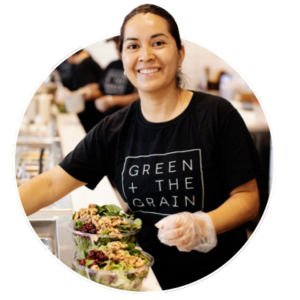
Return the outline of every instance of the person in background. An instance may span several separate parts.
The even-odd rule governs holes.
[[[91,57],[89,53],[84,50],[80,50],[69,57],[67,61],[71,66],[72,80],[70,86],[70,91],[76,91],[80,93],[84,94],[85,104],[85,110],[77,114],[86,132],[89,132],[96,124],[102,120],[103,114],[95,108],[95,99],[92,94],[86,92],[87,90],[94,89],[98,87],[98,83],[100,79],[103,74],[103,70],[95,60]]]
[[[53,77],[54,80],[53,81],[57,83],[59,82],[61,84],[66,88],[70,90],[72,89],[73,84],[72,65],[66,60],[65,59],[55,70],[57,73],[58,71],[59,77],[55,77],[55,74]]]
[[[105,69],[103,75],[100,80],[99,85],[87,86],[81,90],[89,97],[97,98],[95,101],[95,105],[98,110],[103,113],[103,117],[110,115],[114,113],[120,109],[130,104],[134,101],[139,99],[139,95],[136,88],[132,84],[124,73],[124,69],[123,64],[121,58],[121,53],[119,49],[119,36],[115,36],[105,41],[108,42],[114,41],[119,57],[119,59],[111,62]]]

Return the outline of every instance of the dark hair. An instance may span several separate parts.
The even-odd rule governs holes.
[[[124,19],[120,32],[120,42],[119,49],[122,54],[123,43],[124,39],[124,31],[126,23],[134,16],[141,13],[145,14],[147,13],[151,13],[157,15],[161,17],[167,21],[169,27],[169,31],[175,40],[178,50],[181,50],[181,41],[178,27],[176,22],[172,15],[162,8],[158,6],[151,4],[145,4],[137,7],[130,12]],[[181,84],[181,72],[179,69],[176,77],[176,81],[178,88]]]

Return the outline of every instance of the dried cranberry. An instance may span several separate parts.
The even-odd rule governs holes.
[[[99,257],[100,262],[101,261],[105,261],[108,260],[108,256],[102,255],[100,256]]]
[[[85,265],[86,260],[84,259],[79,259],[77,260],[79,265]]]

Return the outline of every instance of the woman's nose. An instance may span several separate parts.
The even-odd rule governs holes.
[[[145,47],[141,48],[139,59],[140,62],[147,62],[152,60],[153,58],[154,60],[154,55],[152,47]]]

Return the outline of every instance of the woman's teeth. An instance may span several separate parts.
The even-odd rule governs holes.
[[[142,74],[148,74],[153,73],[159,71],[158,67],[157,69],[148,69],[140,70],[138,71]]]

